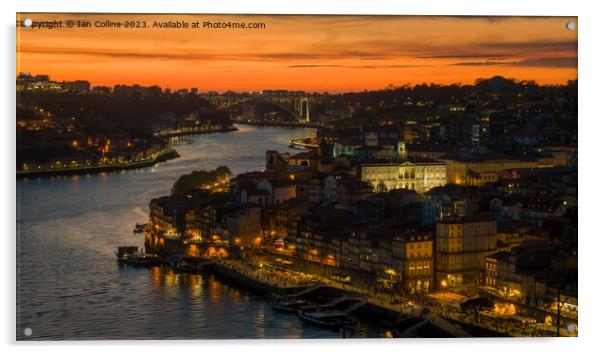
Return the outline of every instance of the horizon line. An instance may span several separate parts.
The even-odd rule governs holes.
[[[563,83],[549,84],[542,84],[536,80],[532,79],[527,79],[519,80],[514,78],[497,75],[489,77],[482,77],[474,79],[471,83],[458,82],[450,83],[431,82],[411,83],[407,83],[399,85],[390,84],[381,88],[375,89],[341,90],[309,90],[285,88],[267,88],[252,90],[232,90],[200,89],[194,86],[173,88],[168,85],[163,86],[159,84],[144,85],[136,83],[129,84],[125,83],[113,83],[112,86],[99,84],[94,84],[90,81],[86,79],[66,80],[60,80],[52,79],[52,76],[48,74],[33,73],[26,71],[17,72],[16,78],[22,73],[29,73],[32,77],[41,75],[48,76],[50,81],[59,82],[88,81],[91,88],[98,87],[106,87],[113,88],[116,86],[133,86],[137,85],[141,87],[159,87],[162,91],[166,89],[173,91],[197,89],[201,93],[215,92],[218,93],[235,93],[239,94],[248,93],[255,93],[265,91],[281,91],[329,94],[359,93],[363,92],[384,91],[390,89],[398,89],[406,87],[412,88],[423,85],[436,85],[444,87],[457,86],[461,87],[470,86],[475,86],[478,80],[489,80],[498,77],[518,83],[533,82],[536,86],[543,87],[566,86],[572,81],[578,81],[578,77],[567,80]]]

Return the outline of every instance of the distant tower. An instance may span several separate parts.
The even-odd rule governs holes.
[[[286,161],[281,154],[274,150],[267,150],[266,153],[266,171],[273,173],[278,173],[286,170],[288,165]]]
[[[278,159],[280,156],[278,152],[274,150],[267,150],[266,153],[266,170],[269,171],[275,171]]]
[[[405,142],[401,140],[399,140],[397,146],[397,151],[399,159],[404,161],[407,160],[407,151]]]

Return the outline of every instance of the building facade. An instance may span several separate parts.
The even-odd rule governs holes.
[[[433,289],[433,267],[433,236],[428,232],[414,232],[412,233],[405,233],[399,236],[394,237],[392,243],[392,273],[397,275],[398,279],[401,283],[401,290],[410,293],[420,293],[427,292]]]
[[[434,187],[446,185],[447,181],[446,165],[435,161],[429,162],[417,162],[405,161],[403,162],[363,163],[358,167],[361,180],[370,183],[376,191],[381,192],[401,188],[410,189],[422,194]]]
[[[436,277],[437,287],[441,289],[450,288],[459,288],[476,289],[479,282],[479,276],[484,271],[486,258],[497,251],[497,221],[486,217],[451,217],[438,222],[436,230]]]
[[[486,156],[480,156],[467,158],[451,157],[443,157],[440,159],[445,162],[447,166],[447,182],[464,185],[475,185],[479,186],[488,183],[492,183],[498,181],[498,174],[504,170],[511,169],[551,167],[545,164],[541,164],[537,159],[517,159],[494,156],[490,157]]]

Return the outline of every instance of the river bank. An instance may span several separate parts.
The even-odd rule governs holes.
[[[48,169],[17,170],[16,174],[17,178],[35,177],[78,174],[93,173],[108,172],[120,170],[125,170],[149,167],[158,163],[181,157],[176,150],[169,148],[158,153],[154,158],[122,164],[118,163],[114,164],[92,165],[88,166],[68,167]]]
[[[317,124],[308,123],[294,122],[269,122],[247,121],[237,121],[237,124],[244,125],[263,127],[268,127],[289,128],[294,129],[305,128],[319,129],[321,126]]]
[[[229,260],[221,260],[216,262],[210,267],[205,268],[210,270],[215,274],[239,285],[263,295],[277,294],[282,295],[292,294],[316,285],[316,282],[288,282],[284,280],[274,280],[267,277],[263,277],[259,274],[251,267],[243,263]]]
[[[208,129],[203,127],[199,128],[189,128],[181,130],[170,130],[158,132],[154,134],[156,137],[165,138],[170,138],[182,136],[205,134],[223,133],[236,131],[239,129],[233,125],[228,127],[210,128]]]
[[[108,172],[135,169],[153,166],[158,163],[166,161],[180,157],[179,153],[173,148],[167,148],[157,153],[153,158],[125,163],[117,163],[67,167],[51,168],[43,168],[23,170],[17,170],[16,173],[17,178],[35,177],[79,174]],[[224,127],[212,129],[203,128],[178,131],[167,131],[154,134],[158,137],[166,139],[184,136],[222,133],[238,131],[237,126]]]

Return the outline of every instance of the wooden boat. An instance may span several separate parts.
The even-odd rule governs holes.
[[[118,248],[117,252],[115,252],[118,262],[142,266],[148,266],[161,264],[162,262],[161,258],[158,255],[141,252],[139,252],[137,246],[122,246]]]
[[[124,255],[133,254],[138,252],[138,247],[136,246],[119,246],[115,254],[118,259],[124,256]]]
[[[134,228],[133,232],[136,233],[142,233],[144,232],[147,225],[148,224],[141,224],[137,223]]]

